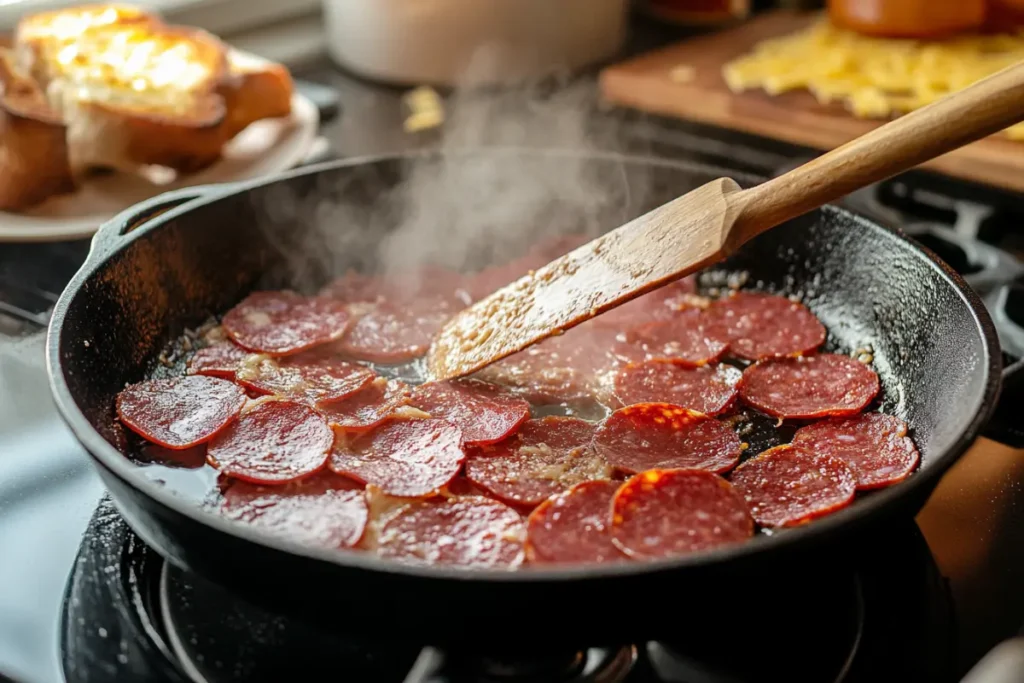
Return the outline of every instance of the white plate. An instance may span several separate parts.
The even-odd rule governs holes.
[[[296,92],[292,99],[292,111],[289,117],[261,120],[249,126],[226,145],[221,159],[207,169],[160,184],[139,176],[127,174],[114,174],[91,178],[73,193],[53,197],[23,213],[0,212],[0,242],[27,242],[83,239],[91,236],[103,222],[136,203],[166,191],[183,187],[251,179],[287,170],[299,164],[307,155],[316,137],[319,124],[319,112],[314,103]]]

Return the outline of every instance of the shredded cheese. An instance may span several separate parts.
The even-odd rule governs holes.
[[[789,35],[763,41],[750,53],[728,63],[723,68],[723,76],[730,89],[736,92],[759,88],[772,95],[799,89],[809,90],[821,104],[841,103],[858,118],[889,118],[917,109],[1024,59],[1024,33],[962,37],[944,41],[897,40],[869,37],[835,27],[824,19],[807,28]],[[1011,139],[1024,139],[1024,124],[1017,124],[1004,132]]]
[[[411,113],[404,121],[403,127],[406,132],[411,133],[438,127],[445,122],[445,113],[444,106],[440,97],[436,91],[428,86],[422,86],[405,94],[402,99]]]

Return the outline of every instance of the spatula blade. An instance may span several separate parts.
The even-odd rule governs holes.
[[[434,380],[450,379],[466,375],[632,299],[720,260],[736,213],[727,198],[741,189],[732,179],[722,178],[707,184],[652,211],[580,247],[472,305],[449,321],[434,341],[427,358],[428,369]]]

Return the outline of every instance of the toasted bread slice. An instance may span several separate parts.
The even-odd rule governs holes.
[[[59,116],[49,106],[43,93],[36,82],[16,69],[14,53],[0,48],[0,180],[0,210],[23,210],[53,195],[74,190],[65,136],[65,128]]]
[[[14,41],[18,65],[35,79],[45,89],[58,72],[62,49],[74,42],[82,35],[96,28],[115,25],[146,24],[158,25],[162,23],[159,17],[134,6],[114,4],[95,4],[29,15],[20,20],[16,28]]]
[[[201,30],[146,23],[116,24],[91,29],[62,49],[47,90],[50,100],[66,121],[72,166],[76,172],[98,166],[130,171],[149,165],[165,166],[184,172],[200,169],[218,158],[223,142],[220,131],[227,115],[224,98],[218,91],[228,74],[225,46],[215,37]]]
[[[14,48],[21,62],[43,86],[50,103],[67,125],[67,141],[72,171],[76,175],[98,167],[134,172],[148,166],[164,166],[185,173],[202,169],[218,159],[225,144],[253,121],[290,114],[293,83],[285,67],[232,53],[220,40],[204,31],[167,25],[156,16],[127,5],[94,5],[34,15],[19,22]]]
[[[252,58],[231,50],[228,55],[229,73],[220,89],[226,105],[226,116],[221,132],[225,143],[252,123],[261,119],[283,117],[291,114],[291,103],[294,87],[289,71],[282,65]]]

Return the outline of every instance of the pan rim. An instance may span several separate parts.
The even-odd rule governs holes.
[[[338,169],[440,155],[442,150],[428,149],[363,156],[330,161],[235,185],[167,211],[121,239],[115,247],[99,254],[95,240],[85,263],[72,278],[54,307],[46,339],[47,370],[51,391],[62,418],[97,465],[149,499],[201,526],[269,550],[299,556],[302,560],[410,578],[436,581],[538,583],[610,579],[693,569],[710,569],[760,557],[795,551],[823,536],[844,537],[869,525],[879,512],[898,507],[917,492],[927,493],[970,446],[994,411],[1001,384],[1001,359],[995,328],[979,297],[960,276],[934,254],[896,228],[832,204],[820,209],[852,221],[861,229],[878,232],[922,256],[966,304],[983,341],[985,384],[976,404],[970,407],[970,418],[951,445],[935,455],[909,479],[811,524],[774,535],[701,553],[651,561],[504,570],[417,565],[391,561],[363,551],[309,547],[233,523],[142,476],[139,467],[126,458],[92,426],[69,392],[60,357],[64,318],[71,304],[97,270],[130,244],[176,218],[232,196],[292,179]],[[511,153],[612,161],[757,180],[755,176],[687,160],[591,151],[505,147],[488,147],[446,151],[442,154],[475,156]]]

